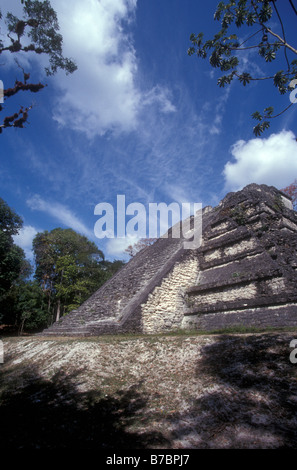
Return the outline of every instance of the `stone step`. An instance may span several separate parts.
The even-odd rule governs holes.
[[[275,268],[268,271],[265,270],[261,271],[262,270],[251,272],[233,272],[234,276],[230,277],[226,276],[216,280],[212,282],[208,282],[190,287],[186,291],[187,296],[194,295],[198,295],[202,293],[210,293],[213,291],[219,290],[220,291],[226,288],[239,285],[247,285],[254,281],[267,280],[280,277],[283,275],[280,269]]]
[[[211,250],[220,249],[226,245],[227,246],[235,244],[247,239],[251,239],[251,234],[246,227],[240,227],[235,231],[231,230],[223,233],[219,238],[215,237],[214,239],[210,239],[201,246],[199,250],[201,254],[204,254]]]
[[[263,253],[263,248],[258,246],[258,247],[247,249],[241,253],[226,255],[222,255],[215,257],[212,259],[205,260],[205,257],[199,255],[199,266],[202,271],[215,267],[217,267],[229,264],[229,263],[242,260],[248,257]]]
[[[224,301],[218,301],[211,304],[204,304],[198,305],[184,309],[184,316],[202,315],[206,315],[211,313],[222,312],[226,312],[235,310],[238,311],[268,307],[278,306],[297,303],[297,293],[287,293],[274,294],[269,296],[268,295],[258,296],[255,298],[246,298],[242,297],[234,300]]]
[[[38,333],[38,336],[89,336],[90,334],[90,330],[86,328],[87,329],[71,328],[55,328],[51,329],[47,329],[42,332],[43,333]]]
[[[275,328],[292,327],[297,327],[297,302],[294,303],[288,303],[281,305],[265,306],[249,308],[242,310],[237,309],[225,311],[219,311],[205,315],[188,316],[184,317],[183,328],[188,329],[206,330],[210,331],[235,327],[246,327],[267,328],[271,327]]]
[[[264,252],[259,252],[248,256],[247,256],[231,260],[224,264],[212,266],[202,270],[201,269],[198,281],[200,286],[207,285],[211,285],[214,283],[223,283],[223,284],[229,280],[242,279],[247,279],[255,274],[265,268],[268,274],[274,270],[278,270],[278,265],[272,258],[270,255]]]

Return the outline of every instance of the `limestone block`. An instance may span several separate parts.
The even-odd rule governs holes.
[[[224,255],[227,256],[233,256],[243,252],[252,250],[255,246],[255,241],[252,239],[248,240],[244,240],[239,243],[233,245],[224,249]]]
[[[198,274],[198,263],[197,256],[193,254],[183,261],[176,264],[173,269],[163,281],[160,286],[156,287],[147,300],[147,302],[141,305],[141,313],[143,329],[143,333],[153,333],[166,330],[173,327],[177,328],[181,327],[181,323],[183,318],[183,307],[184,303],[183,296],[183,291],[188,287],[194,284]]]

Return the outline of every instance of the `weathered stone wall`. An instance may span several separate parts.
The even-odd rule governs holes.
[[[147,301],[141,305],[142,331],[145,333],[152,333],[177,329],[181,328],[184,312],[184,297],[185,289],[196,283],[199,271],[197,251],[187,250],[187,255],[175,264],[171,272],[162,280],[161,285],[156,287],[148,296]]]
[[[212,222],[204,233],[204,243],[199,252],[200,275],[199,284],[188,289],[186,295],[186,306],[184,311],[183,328],[214,329],[235,325],[280,326],[297,324],[297,225],[297,215],[285,205],[281,203],[283,199],[275,188],[252,188],[247,187],[243,191],[227,195],[215,212],[217,213]]]

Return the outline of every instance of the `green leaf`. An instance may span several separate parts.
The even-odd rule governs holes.
[[[257,111],[252,114],[252,118],[260,121],[262,120],[262,115]]]
[[[243,85],[244,86],[249,83],[252,78],[250,74],[248,73],[244,73],[238,76],[239,80]]]
[[[236,17],[235,23],[237,27],[239,27],[243,25],[244,23],[246,12],[243,8],[235,9]]]
[[[266,129],[270,127],[270,123],[267,121],[263,121],[263,122],[258,124],[253,128],[253,132],[255,136],[260,136],[264,131]]]
[[[255,136],[260,136],[262,134],[263,130],[262,126],[260,125],[262,124],[258,124],[253,128],[253,132]]]
[[[218,20],[218,22],[221,18],[222,13],[225,8],[225,5],[223,1],[221,1],[218,5],[216,10],[214,14],[214,20]]]
[[[259,19],[261,23],[264,23],[270,20],[272,15],[272,9],[269,3],[264,3],[264,5],[262,9],[260,10],[259,15]]]
[[[288,81],[288,79],[284,73],[283,70],[279,70],[274,76],[273,81],[275,86],[278,87],[279,90],[282,94],[286,92],[286,88],[284,86]]]
[[[222,22],[222,26],[224,29],[228,28],[228,27],[233,21],[233,16],[231,12],[227,11],[224,16]]]
[[[214,50],[210,57],[209,61],[213,68],[214,67],[219,67],[221,64],[221,57],[217,51],[218,50]]]
[[[246,24],[249,26],[253,26],[256,22],[256,15],[253,13],[248,13],[246,17]]]
[[[265,54],[264,58],[265,56],[265,61],[268,62],[272,62],[276,57],[276,53],[274,51],[270,50]]]
[[[268,107],[264,109],[265,117],[271,117],[271,115],[272,115],[274,111],[274,107],[270,106],[271,107]]]
[[[267,51],[267,47],[260,45],[258,52],[258,53],[261,57],[265,57],[266,51]]]

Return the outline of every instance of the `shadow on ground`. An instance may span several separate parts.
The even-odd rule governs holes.
[[[297,448],[297,364],[290,363],[290,341],[295,337],[291,334],[253,334],[249,335],[218,335],[215,340],[201,349],[201,356],[196,365],[196,389],[184,397],[183,406],[187,407],[186,411],[170,414],[168,410],[161,416],[151,410],[151,396],[146,394],[141,378],[128,389],[119,389],[108,397],[99,390],[83,392],[82,371],[78,370],[72,374],[60,371],[46,381],[35,369],[7,365],[0,373],[0,413],[1,431],[0,448],[89,449],[218,448],[232,449],[269,448]],[[168,403],[175,389],[167,389]]]
[[[193,399],[192,405],[187,413],[182,416],[183,423],[189,423],[176,432],[177,436],[195,447],[218,448],[297,448],[297,364],[292,364],[289,359],[291,350],[289,346],[291,337],[282,335],[259,334],[259,335],[244,336],[222,335],[218,337],[216,342],[203,348],[203,355],[197,366],[197,376],[204,374],[206,387],[200,399]]]
[[[127,426],[131,427],[146,404],[146,399],[138,390],[142,384],[135,385],[125,392],[119,391],[116,397],[103,396],[101,392],[93,392],[83,393],[78,391],[76,387],[77,383],[76,377],[58,373],[48,381],[39,377],[37,372],[32,371],[23,378],[25,384],[23,388],[18,388],[15,393],[11,393],[11,382],[8,391],[3,393],[0,397],[1,434],[0,448],[47,449],[63,448],[80,449],[107,449],[111,448],[124,449],[134,448],[139,449],[161,444],[167,445],[165,441],[159,433],[145,433],[141,434],[127,431]],[[21,381],[18,376],[18,386]],[[2,373],[1,381],[5,378]],[[72,385],[76,379],[76,386]]]

